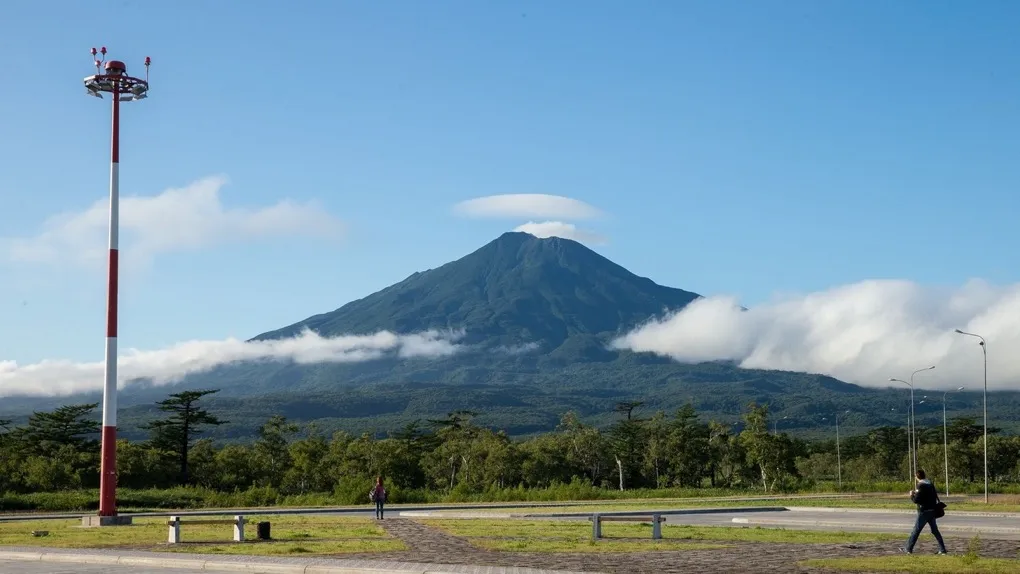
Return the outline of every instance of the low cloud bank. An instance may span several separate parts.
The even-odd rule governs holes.
[[[389,356],[405,358],[450,356],[463,348],[456,342],[463,337],[463,332],[430,331],[402,335],[384,331],[369,335],[352,335],[327,338],[308,330],[294,337],[276,340],[247,342],[236,339],[217,341],[188,341],[157,351],[122,350],[118,363],[118,385],[121,389],[134,381],[149,380],[156,385],[168,385],[179,381],[187,375],[205,372],[220,366],[243,361],[292,361],[298,364],[363,362]],[[103,362],[77,363],[66,361],[48,360],[22,367],[11,361],[0,361],[0,396],[62,396],[102,390],[104,370]]]
[[[665,355],[683,363],[733,359],[743,367],[821,373],[861,385],[875,387],[898,385],[887,381],[891,377],[907,379],[913,371],[936,364],[936,370],[916,375],[917,387],[949,389],[964,385],[969,390],[981,389],[983,373],[981,349],[976,338],[955,333],[955,328],[978,334],[987,339],[989,388],[1020,390],[1020,285],[995,286],[976,280],[957,288],[930,288],[906,281],[876,280],[856,283],[806,295],[786,297],[743,311],[733,297],[710,297],[698,300],[681,311],[644,325],[612,342],[615,348]]]

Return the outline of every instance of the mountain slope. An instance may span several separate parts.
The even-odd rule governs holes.
[[[632,327],[667,310],[682,308],[700,295],[656,284],[648,278],[639,277],[575,241],[557,238],[540,239],[525,233],[509,232],[460,259],[431,270],[416,273],[401,282],[335,310],[256,337],[263,340],[293,336],[306,327],[324,336],[370,333],[385,329],[405,334],[430,329],[465,329],[467,343],[491,346],[539,343],[547,350],[555,349],[574,336],[606,337]]]
[[[690,401],[708,418],[735,423],[748,402],[770,403],[785,430],[830,432],[822,418],[848,409],[854,413],[840,423],[849,430],[882,424],[901,425],[907,395],[903,389],[866,389],[820,375],[741,369],[731,363],[679,364],[663,357],[608,349],[606,344],[615,336],[671,309],[680,309],[699,295],[659,285],[632,273],[576,242],[559,238],[539,239],[525,233],[507,233],[468,255],[440,267],[411,275],[406,280],[334,310],[258,336],[256,340],[289,337],[307,327],[324,336],[374,333],[384,329],[404,334],[431,329],[462,329],[471,348],[442,359],[402,359],[395,356],[359,363],[302,364],[264,361],[223,366],[170,387],[133,386],[121,393],[121,419],[125,436],[139,437],[138,425],[158,414],[152,404],[169,393],[189,388],[221,388],[206,402],[232,423],[211,431],[219,438],[248,438],[272,414],[282,414],[297,422],[317,421],[323,429],[387,432],[416,419],[439,418],[453,409],[473,409],[481,414],[478,421],[519,435],[552,429],[567,409],[597,423],[611,422],[615,403],[626,400],[646,401],[645,412],[661,409],[670,412]],[[981,413],[979,393],[952,393],[947,405],[950,416]],[[996,393],[996,420],[1020,419],[1020,393]],[[41,398],[2,401],[0,413],[13,415],[44,406]],[[918,424],[941,423],[941,409],[925,403],[917,406]],[[61,403],[100,399],[94,395],[64,399]]]

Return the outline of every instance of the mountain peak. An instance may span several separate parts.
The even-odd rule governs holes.
[[[467,342],[489,346],[529,344],[552,350],[578,335],[593,345],[666,311],[681,308],[697,298],[697,294],[660,285],[632,273],[576,241],[558,237],[540,238],[524,232],[507,232],[458,260],[411,276],[398,283],[332,311],[256,337],[266,339],[293,336],[307,327],[324,336],[373,333],[384,329],[404,334],[433,329],[464,329]]]

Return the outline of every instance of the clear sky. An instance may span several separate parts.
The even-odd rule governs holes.
[[[1000,285],[1018,282],[1020,144],[1020,3],[923,1],[501,1],[263,2],[6,0],[0,26],[6,88],[0,94],[0,358],[26,363],[46,358],[101,361],[105,324],[105,202],[109,167],[109,102],[85,96],[81,80],[93,71],[88,48],[105,46],[137,76],[145,56],[152,56],[150,98],[123,106],[121,194],[145,198],[124,206],[121,348],[158,348],[188,339],[246,338],[339,306],[419,271],[452,260],[526,221],[568,221],[605,239],[591,247],[642,276],[704,294],[731,294],[752,307],[778,293],[817,291],[870,278],[904,278],[924,285],[957,286],[975,277]],[[456,203],[495,194],[565,195],[595,207],[602,215],[584,220],[576,210],[481,218],[453,210]]]

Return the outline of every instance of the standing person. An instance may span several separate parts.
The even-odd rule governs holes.
[[[375,503],[375,511],[376,519],[383,520],[384,504],[386,499],[387,493],[381,477],[377,477],[375,485],[370,491],[369,495],[371,500]]]
[[[919,469],[915,472],[916,482],[915,488],[910,493],[911,500],[917,505],[917,517],[915,525],[906,545],[901,551],[911,554],[923,527],[927,524],[937,541],[939,548],[938,554],[946,554],[946,548],[936,522],[937,505],[939,500],[935,486],[926,477],[925,470]]]

